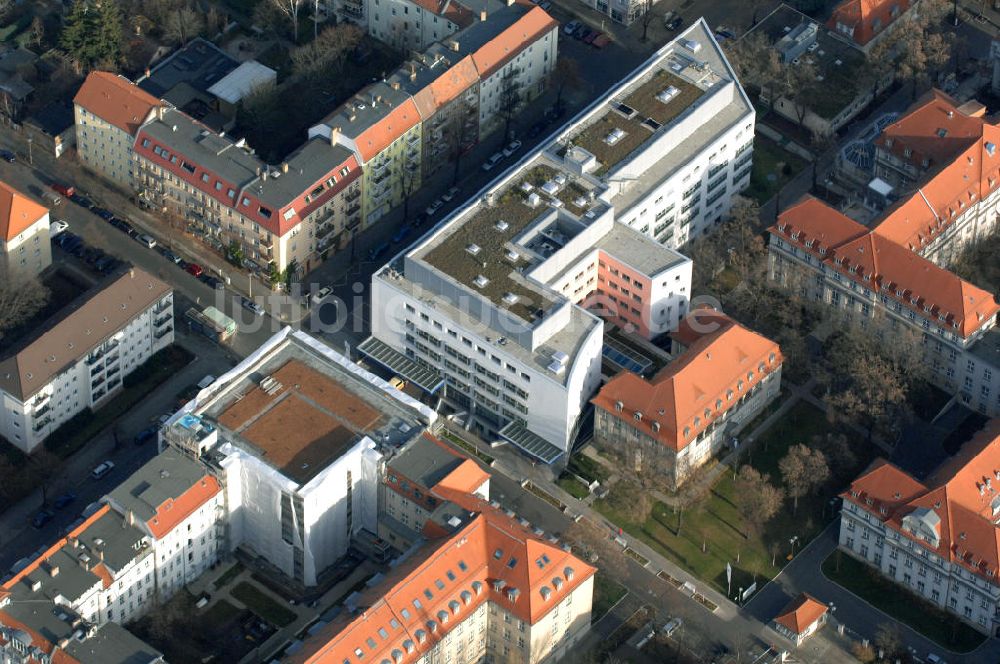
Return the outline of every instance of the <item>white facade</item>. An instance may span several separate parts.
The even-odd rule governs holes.
[[[352,535],[363,528],[375,533],[377,529],[377,477],[380,455],[371,439],[365,438],[357,443],[305,485],[300,486],[259,458],[244,451],[231,443],[223,443],[218,451],[226,457],[222,461],[229,515],[230,547],[234,550],[241,546],[262,556],[288,576],[308,586],[315,585],[318,575],[347,551]]]
[[[115,125],[110,123],[78,104],[74,104],[78,156],[84,165],[110,179],[116,183],[131,190],[132,182],[132,163],[134,136]]]
[[[548,33],[531,43],[520,43],[520,52],[500,68],[484,77],[481,71],[479,90],[480,136],[484,136],[503,126],[503,116],[505,99],[509,99],[509,90],[515,90],[519,99],[518,109],[543,93],[550,73],[555,65],[558,54],[558,42],[559,26],[555,25]]]
[[[7,280],[16,282],[36,276],[51,264],[51,248],[49,232],[50,216],[48,212],[15,236],[6,241],[0,236],[0,272]]]
[[[459,29],[458,25],[447,18],[408,0],[367,0],[368,31],[372,36],[400,51],[423,50],[435,42],[445,39]]]
[[[0,434],[24,452],[30,452],[62,424],[86,408],[97,409],[122,388],[122,379],[154,354],[173,343],[173,307],[172,292],[167,294],[134,317],[85,355],[77,358],[56,374],[42,387],[23,399],[7,391],[0,391],[0,398],[3,408],[0,412]],[[74,325],[73,319],[69,318],[59,325]],[[83,343],[85,336],[80,330],[78,343]],[[46,342],[44,337],[35,344]]]
[[[1000,585],[946,560],[908,537],[903,536],[893,527],[886,524],[879,516],[846,499],[841,514],[839,544],[842,549],[880,571],[885,576],[928,601],[957,615],[981,631],[991,633],[996,625],[1000,624]]]

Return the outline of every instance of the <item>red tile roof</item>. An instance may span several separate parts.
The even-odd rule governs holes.
[[[0,623],[10,628],[23,631],[31,637],[32,645],[40,649],[50,657],[49,664],[80,664],[78,660],[68,654],[62,648],[56,648],[56,644],[51,642],[40,634],[23,623],[17,620],[4,611],[0,610]],[[37,664],[37,659],[31,658],[26,660],[26,664]],[[0,645],[5,645],[5,641],[0,637]]]
[[[772,234],[812,255],[829,268],[869,289],[877,291],[940,327],[947,328],[965,339],[993,318],[1000,309],[993,295],[981,289],[876,231],[867,232],[864,227],[819,201],[809,198],[780,214],[776,225],[768,229]]]
[[[472,57],[481,79],[485,79],[498,70],[546,33],[558,28],[559,23],[539,7],[534,7],[512,25],[474,52]]]
[[[845,0],[835,7],[827,22],[826,26],[839,34],[843,34],[838,28],[838,23],[852,29],[851,38],[858,44],[863,46],[871,41],[908,10],[909,6],[908,0]]]
[[[402,103],[393,109],[384,117],[366,129],[354,140],[363,161],[366,163],[420,122],[421,118],[412,98],[408,98]]]
[[[169,499],[157,507],[155,516],[145,523],[154,537],[161,539],[185,519],[220,492],[221,488],[216,478],[207,474],[197,483],[188,489],[176,499]]]
[[[49,212],[47,208],[34,201],[4,182],[0,182],[0,240],[9,241],[28,228]]]
[[[697,435],[720,417],[740,398],[781,365],[782,357],[778,344],[743,327],[723,314],[712,310],[696,310],[688,315],[685,328],[702,332],[684,352],[649,381],[629,371],[620,373],[603,386],[591,403],[627,423],[678,452],[696,439]]]
[[[433,492],[441,500],[452,502],[471,514],[469,520],[453,532],[430,520],[423,534],[432,540],[395,568],[381,584],[362,593],[358,603],[362,613],[355,616],[343,615],[310,638],[292,661],[315,664],[374,661],[388,660],[400,664],[415,662],[483,603],[491,601],[529,623],[536,623],[597,571],[558,546],[540,540],[531,530],[490,503],[464,491],[443,486],[440,482]]]
[[[828,607],[824,604],[806,593],[802,593],[794,599],[775,617],[774,621],[790,630],[797,635],[801,634],[827,613]]]
[[[74,104],[78,105],[94,115],[133,136],[154,108],[161,105],[161,101],[146,92],[124,77],[108,72],[95,71],[90,73],[74,98]]]
[[[985,121],[981,113],[969,114],[962,111],[956,101],[946,94],[935,89],[916,102],[901,119],[885,128],[875,142],[878,147],[915,166],[927,168],[950,162],[973,143],[982,137],[982,129]]]
[[[997,586],[1000,567],[1000,527],[995,523],[994,504],[1000,507],[1000,420],[994,420],[962,448],[961,452],[944,465],[923,484],[887,462],[880,460],[854,481],[842,497],[874,515],[896,531],[953,563],[959,564]],[[921,508],[935,514],[939,520],[938,530],[939,546],[903,528],[903,519]]]

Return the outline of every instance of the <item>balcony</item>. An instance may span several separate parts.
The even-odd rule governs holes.
[[[51,409],[48,403],[47,403],[37,410],[33,412],[33,417],[37,418],[41,417],[48,413]]]
[[[104,356],[104,351],[99,351],[91,354],[85,361],[88,366],[92,366],[101,360]]]
[[[172,301],[168,301],[158,304],[153,310],[154,315],[157,315],[169,309],[172,309]]]
[[[344,196],[344,200],[349,203],[360,198],[361,192],[359,188],[353,189]]]
[[[172,320],[172,315],[167,315],[159,318],[154,321],[154,326],[158,328],[164,324]]]
[[[420,141],[420,137],[418,133],[410,133],[406,139],[406,143],[411,146],[418,145]]]
[[[120,369],[119,367],[113,367],[108,369],[106,376],[109,379],[116,374],[119,373]]]
[[[158,330],[153,334],[154,338],[158,340],[162,338],[173,331],[172,326],[168,326]]]
[[[350,217],[359,212],[361,208],[360,204],[354,204],[348,208],[346,212],[346,216]]]
[[[42,428],[51,423],[51,417],[46,417],[36,422],[33,425],[33,431],[37,433]]]
[[[96,389],[99,386],[104,383],[105,379],[102,375],[101,377],[100,377],[96,380],[92,381],[91,386],[92,391]]]
[[[109,366],[119,360],[119,353],[116,353],[108,355],[106,364]]]

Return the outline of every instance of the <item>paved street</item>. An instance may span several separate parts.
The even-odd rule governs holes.
[[[47,490],[49,501],[65,492],[72,491],[77,495],[76,502],[56,513],[56,517],[40,530],[30,526],[31,519],[42,506],[42,493],[40,489],[17,504],[7,507],[0,515],[0,577],[4,576],[15,562],[57,539],[68,525],[78,518],[84,508],[108,492],[156,454],[156,443],[152,440],[139,447],[132,442],[135,434],[154,423],[158,417],[173,410],[178,393],[207,374],[219,375],[232,366],[232,361],[219,353],[208,340],[198,336],[190,336],[181,328],[178,337],[179,343],[195,354],[196,359],[165,383],[120,420],[115,427],[105,430],[66,462],[62,472],[50,482]],[[92,469],[107,458],[115,463],[115,469],[100,480],[94,481],[90,475]],[[118,429],[119,445],[115,448],[113,428]]]

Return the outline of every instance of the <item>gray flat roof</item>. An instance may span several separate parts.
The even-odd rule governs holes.
[[[203,92],[207,92],[209,88],[239,66],[239,62],[205,39],[196,38],[167,57],[154,68],[149,76],[138,83],[139,87],[160,98],[168,91],[180,83],[186,83]]]
[[[686,257],[674,250],[660,244],[650,237],[622,224],[616,222],[608,233],[597,243],[598,247],[642,273],[648,275],[654,275],[688,261]]]
[[[995,368],[1000,368],[1000,327],[993,327],[980,339],[974,343],[970,350],[972,354],[988,363]]]
[[[162,661],[162,654],[117,623],[111,622],[101,626],[93,636],[82,641],[71,639],[65,651],[82,664],[148,664]]]
[[[255,88],[261,85],[274,82],[277,75],[276,71],[254,60],[249,60],[244,62],[208,88],[208,92],[231,104],[235,104]]]
[[[388,463],[388,467],[404,475],[412,481],[420,483],[423,488],[429,490],[466,460],[424,436],[419,436],[408,444],[394,457]]]
[[[131,511],[141,521],[148,521],[155,516],[157,508],[169,499],[176,499],[208,475],[203,465],[170,447],[154,457],[112,491],[109,495],[112,502],[126,512]]]

